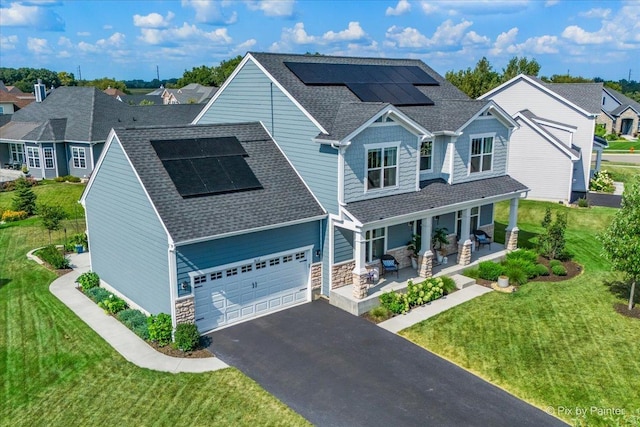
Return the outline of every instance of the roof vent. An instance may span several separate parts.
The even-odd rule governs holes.
[[[36,100],[36,102],[40,103],[41,102],[46,98],[46,86],[43,84],[41,79],[38,79],[36,84],[34,85],[34,89]]]

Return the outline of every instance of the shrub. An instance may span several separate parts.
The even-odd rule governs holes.
[[[82,180],[78,177],[74,176],[69,176],[66,178],[68,182],[74,183],[78,183]]]
[[[29,215],[33,215],[36,211],[36,195],[32,189],[32,182],[27,181],[23,176],[15,181],[15,193],[12,202],[13,211],[25,211]]]
[[[588,208],[589,207],[589,203],[586,197],[584,198],[579,198],[577,202],[578,207],[584,208]]]
[[[190,351],[194,349],[199,345],[200,335],[197,328],[195,324],[191,323],[181,323],[177,324],[175,332],[175,347],[184,351]]]
[[[456,289],[456,285],[455,281],[451,278],[447,276],[441,276],[444,294],[447,295],[452,292]]]
[[[515,285],[521,285],[526,284],[528,280],[528,276],[525,270],[522,269],[520,265],[515,264],[511,264],[506,266],[504,270],[504,274],[509,278],[510,284]]]
[[[474,268],[469,268],[464,270],[463,273],[463,275],[471,278],[477,279],[480,277],[479,274],[479,269],[476,267],[472,267]]]
[[[548,276],[549,274],[549,269],[543,264],[536,264],[535,266],[538,276]]]
[[[109,294],[108,298],[104,299],[98,303],[98,306],[104,309],[107,313],[111,314],[115,314],[127,308],[126,302],[122,299],[113,294]]]
[[[401,314],[405,313],[409,310],[409,306],[408,301],[406,294],[403,294],[395,292],[385,292],[379,297],[381,305],[385,307],[395,314]]]
[[[538,276],[537,271],[534,263],[527,260],[523,258],[516,258],[514,259],[507,259],[504,263],[505,270],[508,269],[512,269],[517,268],[523,271],[529,279],[534,278]]]
[[[56,269],[65,269],[70,268],[70,264],[68,259],[61,253],[55,245],[50,245],[38,251],[38,256],[46,262]]]
[[[562,265],[561,261],[554,259],[549,262],[549,265],[552,269],[555,266]]]
[[[605,170],[595,173],[589,184],[589,189],[593,191],[605,192],[610,193],[614,192],[615,188],[613,180],[610,174]]]
[[[6,192],[15,190],[15,181],[6,181],[8,182],[0,183],[0,191],[6,191]]]
[[[522,259],[532,263],[536,263],[539,255],[535,251],[526,249],[520,249],[506,254],[506,259],[508,261],[518,259],[518,260]]]
[[[98,287],[100,283],[100,279],[96,272],[87,272],[82,274],[78,277],[76,281],[81,287],[84,292],[94,287]]]
[[[57,182],[64,182],[65,180],[66,179],[62,176],[58,176],[54,178],[54,181]]]
[[[170,315],[164,313],[160,313],[157,315],[153,315],[147,318],[147,322],[149,334],[149,339],[155,342],[160,346],[165,346],[171,342],[172,328],[172,320]]]
[[[29,214],[25,211],[17,211],[7,210],[2,213],[1,220],[5,222],[12,222],[22,220],[27,218]]]
[[[443,296],[444,292],[444,285],[441,277],[427,279],[422,282],[415,284],[411,281],[408,282],[407,291],[406,295],[409,308],[422,305],[439,298]]]
[[[551,221],[551,209],[547,207],[544,218],[541,224],[545,230],[538,236],[538,244],[540,253],[548,259],[554,259],[561,253],[565,251],[566,240],[565,239],[565,232],[567,224],[567,214],[557,213],[555,221]]]
[[[392,312],[387,308],[381,305],[375,307],[368,312],[369,317],[374,321],[377,323],[388,319],[392,316]]]
[[[565,276],[567,275],[567,271],[564,266],[560,264],[561,265],[554,265],[551,269],[551,270],[554,275],[561,276]]]
[[[147,322],[147,316],[139,310],[131,309],[125,309],[116,314],[116,318],[122,323],[135,333],[141,338],[145,340],[149,340],[149,334]]]
[[[106,299],[112,294],[106,290],[106,289],[98,287],[94,288],[88,289],[85,293],[89,298],[97,304]]]
[[[503,268],[501,265],[491,261],[485,261],[480,263],[478,267],[479,273],[479,277],[486,280],[492,281],[496,281],[499,276],[503,273]]]

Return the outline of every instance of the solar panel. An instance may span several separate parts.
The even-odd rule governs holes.
[[[346,85],[362,102],[384,102],[399,106],[420,105],[435,105],[432,100],[421,92],[414,86],[410,84],[389,84],[369,83],[365,84],[359,83],[350,83]]]
[[[236,137],[222,137],[220,138],[207,138],[172,140],[161,140],[151,141],[152,145],[180,195],[184,198],[207,195],[244,191],[263,188],[245,159],[248,155]]]
[[[413,66],[350,64],[339,64],[292,62],[283,63],[306,85],[344,85],[348,83],[395,83],[399,84],[408,83],[416,85],[440,85],[436,80],[418,66]]]

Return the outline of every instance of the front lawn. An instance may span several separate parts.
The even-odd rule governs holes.
[[[609,147],[604,150],[607,151],[629,151],[632,146],[636,150],[640,150],[640,145],[638,140],[634,141],[630,141],[625,139],[621,139],[623,140],[608,141]]]
[[[619,182],[627,183],[634,179],[640,175],[640,165],[636,164],[614,164],[616,163],[603,162],[602,166],[602,170],[605,170],[609,172],[612,179]]]
[[[0,407],[1,425],[24,426],[55,426],[106,425],[128,426],[151,425],[308,425],[306,421],[236,369],[230,369],[204,374],[170,374],[138,368],[127,361],[49,292],[48,287],[56,275],[26,259],[25,252],[48,242],[47,233],[32,219],[0,226]],[[54,232],[54,241],[63,241],[63,232]],[[64,224],[71,229],[75,228],[74,220],[69,220]],[[2,204],[7,194],[0,194]]]
[[[80,218],[84,218],[84,208],[78,203],[86,184],[76,183],[60,183],[50,180],[44,180],[32,188],[37,197],[36,204],[44,203],[50,205],[59,205],[64,209],[70,219]],[[0,192],[0,212],[11,209],[11,207],[15,192],[9,191],[7,192]]]
[[[402,331],[402,335],[422,346],[464,367],[521,398],[574,424],[581,425],[638,425],[640,421],[640,358],[640,320],[622,316],[614,311],[613,305],[618,299],[605,284],[620,278],[609,270],[609,265],[600,255],[600,246],[595,237],[609,222],[616,210],[605,208],[578,209],[531,201],[521,201],[519,215],[522,243],[533,245],[534,233],[541,231],[540,221],[547,205],[556,210],[567,210],[569,214],[567,234],[568,247],[575,255],[575,260],[585,265],[585,273],[571,280],[557,283],[528,283],[513,294],[490,293]],[[504,227],[508,217],[508,206],[501,204],[496,210],[496,221]],[[577,416],[575,408],[586,408],[586,414]]]

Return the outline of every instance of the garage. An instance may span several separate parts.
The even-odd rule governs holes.
[[[201,333],[283,309],[309,300],[310,249],[299,249],[294,251],[269,255],[190,274],[195,296],[195,321]]]

